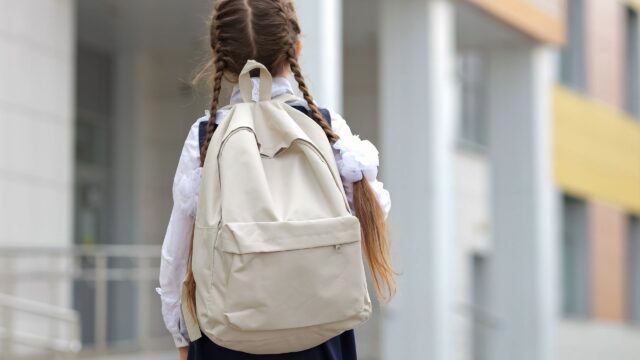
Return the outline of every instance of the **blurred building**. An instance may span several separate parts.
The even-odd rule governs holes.
[[[319,104],[342,112],[354,131],[374,141],[381,149],[382,179],[392,194],[393,209],[389,220],[399,278],[398,296],[357,332],[362,359],[506,360],[595,359],[636,359],[640,357],[640,89],[640,2],[629,0],[296,0],[304,34],[303,69]],[[125,0],[3,0],[0,15],[0,358],[49,352],[73,352],[80,341],[85,355],[165,349],[171,354],[172,343],[162,324],[159,299],[155,295],[159,250],[171,206],[170,191],[177,160],[189,126],[208,108],[207,91],[190,85],[194,70],[207,60],[207,24],[212,1]]]
[[[584,359],[606,358],[629,359],[640,356],[639,312],[640,308],[640,120],[638,13],[640,3],[633,1],[568,0],[567,44],[560,53],[558,85],[554,91],[554,160],[555,180],[561,197],[560,278],[561,289],[560,306],[562,317],[558,333],[561,353]]]

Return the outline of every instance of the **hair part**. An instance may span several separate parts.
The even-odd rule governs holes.
[[[296,47],[301,30],[292,0],[219,0],[215,6],[210,25],[210,44],[212,51],[212,61],[196,75],[196,80],[213,72],[212,98],[205,140],[200,150],[201,166],[204,166],[210,142],[215,129],[215,115],[218,109],[223,77],[228,77],[235,80],[248,60],[252,59],[265,65],[273,77],[279,75],[287,68],[290,68],[301,92],[311,111],[311,117],[323,130],[333,145],[339,138],[321,113],[306,84],[297,58]],[[362,233],[362,244],[376,288],[376,293],[381,300],[389,299],[395,292],[395,281],[390,259],[388,242],[384,214],[368,181],[364,178],[354,184],[354,210],[360,222]],[[187,292],[186,304],[192,315],[196,317],[195,294],[196,285],[192,270],[193,235],[192,235],[186,276],[184,284]]]

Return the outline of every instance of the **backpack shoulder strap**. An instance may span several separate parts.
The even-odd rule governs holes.
[[[298,105],[294,105],[296,106],[291,106],[311,118],[311,111],[304,106]],[[320,108],[319,110],[327,122],[331,125],[331,118],[330,113],[327,109],[323,108]]]
[[[199,148],[202,148],[206,138],[207,127],[208,121],[202,121],[199,123],[198,134],[199,144]],[[299,105],[291,106],[311,118],[311,112],[306,107]],[[320,111],[327,122],[331,125],[331,121],[330,112],[324,108],[319,108]],[[214,132],[217,125],[215,123],[214,128]]]
[[[199,124],[198,133],[199,145],[199,149],[201,149],[205,141],[206,137],[208,121],[201,121]],[[214,132],[217,125],[215,123],[214,128]]]

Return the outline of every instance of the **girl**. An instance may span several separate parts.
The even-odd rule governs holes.
[[[210,67],[216,70],[213,77],[213,97],[210,111],[193,125],[184,145],[173,185],[174,206],[163,244],[159,292],[162,300],[162,310],[165,323],[179,349],[181,359],[266,359],[356,359],[355,341],[353,331],[348,331],[314,348],[295,353],[271,355],[251,355],[222,348],[204,336],[194,342],[189,342],[181,312],[180,296],[183,284],[190,295],[196,291],[190,267],[190,248],[199,188],[200,174],[209,143],[217,125],[224,121],[227,111],[218,111],[223,76],[234,83],[247,60],[253,59],[267,66],[273,78],[272,97],[295,93],[286,77],[293,74],[303,98],[287,102],[306,113],[324,130],[334,149],[335,158],[351,208],[361,223],[363,246],[379,298],[388,298],[394,293],[395,285],[389,258],[385,227],[385,219],[390,207],[389,194],[377,180],[378,152],[372,144],[353,135],[345,121],[338,114],[321,109],[315,104],[304,81],[298,61],[301,48],[299,23],[291,0],[219,0],[213,13],[210,31],[213,59]],[[232,104],[242,101],[238,87],[235,86],[230,100]],[[258,88],[259,79],[253,77],[254,89]]]

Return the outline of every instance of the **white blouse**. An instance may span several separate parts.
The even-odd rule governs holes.
[[[188,339],[181,312],[181,301],[182,283],[186,273],[186,267],[199,192],[200,178],[199,123],[208,120],[211,115],[207,111],[204,116],[197,120],[192,126],[187,136],[179,161],[172,189],[174,203],[162,248],[161,262],[159,280],[160,288],[155,289],[161,297],[163,318],[166,326],[172,336],[177,347],[188,346]],[[332,129],[340,138],[333,146],[336,161],[350,205],[353,210],[353,183],[362,179],[363,176],[369,181],[386,216],[390,208],[390,198],[382,183],[377,180],[378,162],[378,151],[372,143],[366,140],[361,140],[358,135],[353,135],[345,120],[338,113],[330,112]],[[272,98],[286,93],[294,94],[291,84],[285,77],[277,77],[273,79]],[[243,102],[237,85],[232,92],[231,103]],[[221,110],[216,113],[215,123],[219,124],[225,117],[228,110]],[[254,87],[253,99],[258,100],[259,79],[253,77]],[[308,106],[303,99],[287,102],[291,105]]]

